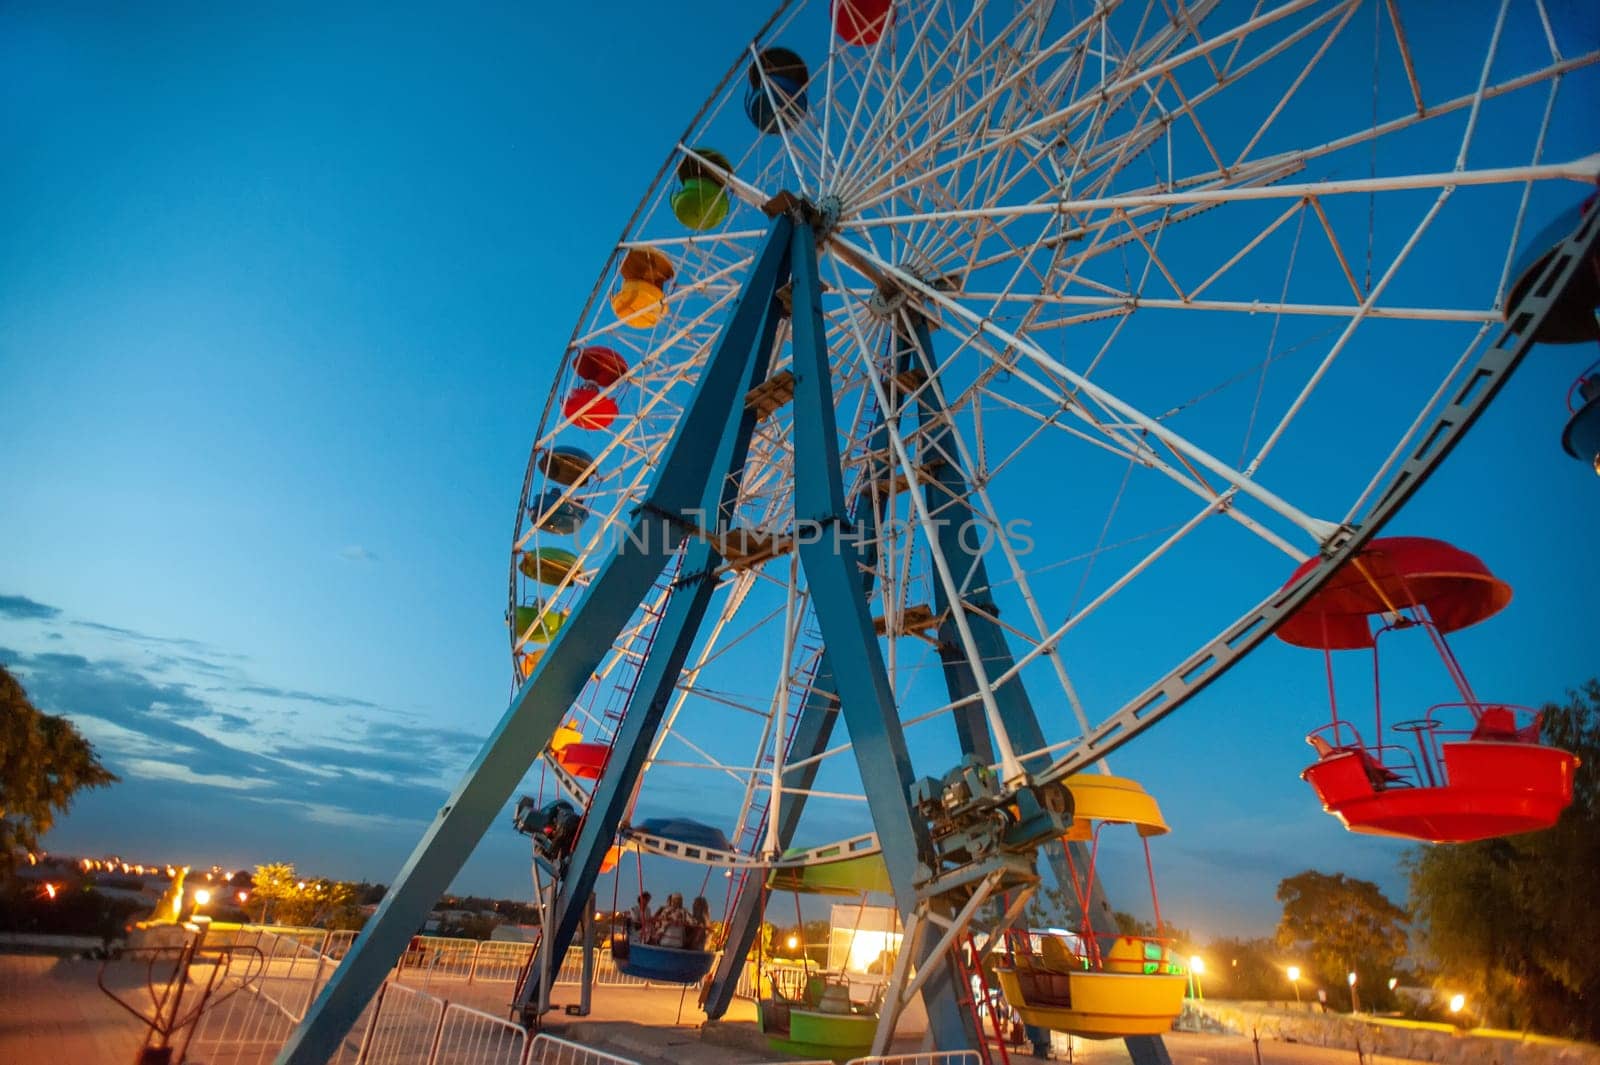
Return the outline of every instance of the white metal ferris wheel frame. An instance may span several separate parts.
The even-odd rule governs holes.
[[[979,208],[960,208],[845,220],[828,239],[835,256],[833,286],[840,291],[857,291],[838,269],[839,261],[870,285],[890,280],[950,320],[968,326],[971,332],[963,344],[983,349],[997,362],[1010,361],[1012,374],[1031,386],[1046,400],[1078,416],[1086,427],[1079,437],[1094,435],[1098,446],[1159,471],[1199,497],[1206,505],[1085,607],[1054,628],[1046,624],[1026,586],[1027,574],[1008,556],[1013,578],[1030,609],[1036,633],[1011,629],[1031,646],[1007,673],[990,679],[995,684],[1008,683],[1036,658],[1047,658],[1058,674],[1083,728],[1082,736],[1032,751],[1010,752],[1002,734],[1003,763],[1013,776],[1022,758],[1050,755],[1063,774],[1088,764],[1133,734],[1129,722],[1143,720],[1149,708],[1187,689],[1174,679],[1214,675],[1205,663],[1221,661],[1216,651],[1236,641],[1236,633],[1250,624],[1277,595],[1258,606],[1208,644],[1206,652],[1188,658],[1144,692],[1091,729],[1055,649],[1065,635],[1136,576],[1169,551],[1208,516],[1221,515],[1244,526],[1294,560],[1302,561],[1315,551],[1326,553],[1347,537],[1362,505],[1394,470],[1431,412],[1425,407],[1346,515],[1341,520],[1316,519],[1262,486],[1254,474],[1312,390],[1363,320],[1391,319],[1480,323],[1478,336],[1451,374],[1462,370],[1473,347],[1482,341],[1499,313],[1494,307],[1482,309],[1388,306],[1379,302],[1389,283],[1439,211],[1457,188],[1491,184],[1528,184],[1537,180],[1568,179],[1592,181],[1600,162],[1600,156],[1562,164],[1537,164],[1469,170],[1465,166],[1479,107],[1487,100],[1548,80],[1553,85],[1534,156],[1541,151],[1554,100],[1553,88],[1565,73],[1600,61],[1600,51],[1563,58],[1552,42],[1552,61],[1547,67],[1495,83],[1489,79],[1495,48],[1490,45],[1474,92],[1426,103],[1397,12],[1391,3],[1388,8],[1416,111],[1287,156],[1282,153],[1256,160],[1245,159],[1305,77],[1297,80],[1230,167],[1219,166],[1218,175],[1191,177],[1183,186],[1098,197],[1061,198],[1050,202]],[[924,279],[892,264],[858,241],[859,236],[876,227],[900,224],[934,224],[974,217],[1002,221],[1044,213],[1082,219],[1072,235],[1075,240],[1098,241],[1113,227],[1126,224],[1180,294],[1170,300],[1134,292],[1095,296],[1056,294],[1028,296],[1038,304],[1090,308],[1095,315],[1110,309],[1125,314],[1137,309],[1316,315],[1346,322],[1341,333],[1298,398],[1249,462],[1236,466],[1225,463],[1144,411],[1063,365],[1026,336],[1000,326]],[[1102,5],[1089,17],[1023,66],[988,88],[982,99],[966,108],[962,115],[971,114],[1033,69],[1046,57],[1092,31],[1097,19],[1102,36],[1097,54],[1102,64],[1100,100],[1145,92],[1162,112],[1156,119],[1121,136],[1135,141],[1174,117],[1158,102],[1150,85],[1186,63],[1201,59],[1214,65],[1211,55],[1231,46],[1232,51],[1214,87],[1185,101],[1183,109],[1206,138],[1195,111],[1207,95],[1223,90],[1277,54],[1321,29],[1332,28],[1315,55],[1320,58],[1359,5],[1353,0],[1325,5],[1326,11],[1236,69],[1228,69],[1246,38],[1257,30],[1316,5],[1308,0],[1296,0],[1262,12],[1222,33],[1202,40],[1196,30],[1192,46],[1108,83],[1104,65],[1108,58],[1103,36],[1106,16],[1116,5]],[[1351,289],[1352,301],[1349,305],[1291,303],[1285,300],[1241,302],[1200,298],[1208,287],[1297,211],[1313,214],[1327,236]],[[1186,289],[1173,280],[1149,242],[1149,228],[1133,224],[1133,218],[1160,212],[1202,210],[1230,202],[1286,200],[1291,206],[1199,284]],[[1265,184],[1304,169],[1308,160],[1404,129],[1419,122],[1466,109],[1470,116],[1454,170],[1337,181]],[[1363,293],[1345,250],[1341,248],[1322,205],[1324,198],[1401,190],[1433,190],[1437,197],[1382,276]],[[749,792],[765,772],[775,780],[780,772],[761,770],[761,752],[767,748],[765,737],[754,766],[725,765],[672,729],[670,719],[667,730],[655,741],[650,764],[698,767],[744,779],[747,798],[740,818],[750,806]],[[678,158],[692,157],[724,178],[729,189],[743,202],[757,207],[770,202],[776,190],[727,170],[694,151],[686,134],[660,171],[663,176]],[[759,230],[739,230],[714,236],[649,239],[632,237],[637,219],[647,214],[654,195],[659,202],[660,177],[631,220],[618,250],[649,246],[683,246],[755,238]],[[1090,108],[1091,100],[1074,98],[1073,102],[1002,136],[1019,143],[1040,137],[1081,117]],[[1305,549],[1291,544],[1237,505],[1242,494],[1299,528],[1310,539]],[[826,132],[820,141],[818,190],[822,191],[832,163],[834,176],[854,177],[841,162],[845,152],[831,153]],[[697,764],[660,759],[661,746],[670,735],[690,745],[702,762]],[[749,260],[736,258],[712,273],[677,290],[669,300],[725,279]],[[948,112],[962,83],[955,79],[920,104],[926,113]],[[984,141],[916,178],[920,181],[960,167],[964,159],[992,151],[993,141]],[[887,196],[872,186],[854,186],[847,179],[838,189],[848,208],[853,195],[859,207],[868,196],[881,203]],[[796,156],[808,147],[780,123],[783,154],[794,169],[801,170]],[[675,327],[664,348],[698,324],[708,321],[726,305],[726,299],[712,304],[695,321]],[[1021,275],[1020,269],[1006,289],[996,293],[961,293],[962,299],[991,299],[998,305],[1016,297],[1012,289]],[[619,327],[614,323],[597,329],[575,331],[573,346],[614,335]],[[982,485],[975,487],[989,521],[999,525],[999,518]],[[1228,486],[1219,491],[1206,485],[1196,466],[1220,478]],[[562,780],[563,790],[581,802],[585,791],[574,779]],[[676,707],[691,693],[717,699],[717,694],[685,685],[678,693]],[[825,74],[830,102],[838,57],[831,54]],[[917,722],[961,708],[957,701],[919,715]],[[1174,44],[1158,35],[1143,46],[1147,55]],[[1208,2],[1188,9],[1196,24],[1217,5]],[[852,110],[843,140],[849,145],[862,108]],[[1013,354],[1021,354],[1037,371],[1032,375],[1022,373]],[[741,57],[724,77],[723,87],[742,69],[747,57]],[[950,42],[932,63],[936,68],[954,46],[958,35],[952,32]],[[1030,6],[1014,17],[1011,26],[1024,22],[1039,5]],[[680,381],[691,378],[695,367],[686,361],[680,368]],[[891,84],[898,84],[910,62],[909,58],[895,71]],[[1495,27],[1496,40],[1510,4],[1503,4]],[[1442,398],[1454,377],[1449,375],[1429,405]],[[825,751],[817,760],[845,752],[847,744]],[[932,367],[928,387],[938,388],[938,367]],[[834,113],[829,109],[821,120],[825,131]],[[744,864],[760,864],[754,854],[745,856]],[[784,14],[782,8],[768,25],[778,25]],[[976,58],[981,62],[996,46],[992,44]],[[916,41],[921,42],[931,21],[919,30]],[[839,331],[857,328],[856,322],[844,322]],[[901,459],[905,454],[904,441],[896,441]],[[968,23],[977,16],[981,3],[968,15]],[[560,424],[541,438],[552,439]],[[949,129],[960,123],[960,116],[946,124]],[[971,469],[970,455],[958,456]],[[1103,154],[1116,146],[1099,144]],[[901,163],[895,172],[903,176],[906,163]],[[868,152],[857,152],[857,160],[872,155]],[[670,849],[670,841],[662,841],[662,851]],[[1550,26],[1540,7],[1547,34]],[[597,284],[590,306],[601,291]],[[1172,458],[1165,459],[1156,444]],[[1370,520],[1363,527],[1370,536]]]

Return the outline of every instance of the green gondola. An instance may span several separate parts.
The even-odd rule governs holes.
[[[843,1062],[869,1053],[879,1019],[879,1002],[855,1003],[850,1001],[848,979],[832,979],[819,973],[809,978],[800,997],[790,997],[774,983],[771,996],[758,1001],[758,1022],[772,1049],[785,1054]],[[864,904],[866,893],[888,893],[892,888],[880,853],[840,861],[781,867],[772,871],[768,880],[771,890],[841,896],[861,896]]]
[[[528,605],[520,605],[515,608],[513,623],[518,642],[547,643],[554,639],[567,620],[568,615],[566,611],[547,609],[536,602]]]
[[[777,998],[762,999],[758,1003],[759,1024],[770,1046],[778,1052],[803,1058],[822,1059],[843,1062],[869,1054],[879,1018],[876,1011],[860,1011],[850,1003],[846,987],[839,984],[825,984],[813,1003],[809,992],[806,999],[798,1002]]]

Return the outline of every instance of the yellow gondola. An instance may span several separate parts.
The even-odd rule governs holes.
[[[1005,999],[1028,1024],[1095,1039],[1157,1034],[1167,1031],[1181,1011],[1186,984],[1186,973],[1171,955],[1170,946],[1159,938],[1096,933],[1087,927],[1073,939],[1076,949],[1056,935],[1032,933],[1014,937],[1009,964],[997,965],[995,972]],[[1065,839],[1071,842],[1094,842],[1105,824],[1132,824],[1144,839],[1147,864],[1149,859],[1148,838],[1170,831],[1154,798],[1134,781],[1110,776],[1082,774],[1066,780],[1075,802],[1074,823]],[[1087,870],[1072,869],[1081,912],[1089,913],[1088,899],[1094,873],[1093,857]],[[1158,933],[1160,928],[1159,901],[1155,899]]]
[[[632,248],[624,258],[620,270],[623,281],[620,289],[609,298],[614,312],[623,323],[636,328],[646,329],[654,326],[664,314],[665,287],[673,278],[675,271],[671,260],[663,253],[651,247]]]

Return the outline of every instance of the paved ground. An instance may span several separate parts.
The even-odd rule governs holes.
[[[95,979],[100,963],[43,956],[0,955],[0,1061],[17,1065],[45,1065],[110,1062],[132,1063],[145,1031],[138,1021],[97,989]],[[136,973],[123,966],[121,971],[108,975],[108,983],[126,995],[139,993],[142,983],[142,968]]]
[[[140,1023],[96,988],[97,962],[0,954],[0,1063],[22,1065],[132,1064],[143,1033]],[[557,1010],[547,1017],[547,1029],[554,1035],[602,1048],[645,1065],[749,1065],[776,1059],[755,1028],[753,1004],[737,1000],[725,1020],[702,1032],[693,992],[681,998],[672,988],[596,988],[591,1017],[577,1019]],[[1264,1041],[1258,1051],[1248,1038],[1175,1032],[1166,1038],[1175,1065],[1294,1065],[1357,1065],[1355,1052]],[[468,984],[461,980],[432,980],[428,992],[502,1017],[511,992],[510,983]],[[1058,1036],[1058,1056],[1080,1065],[1122,1065],[1130,1060],[1121,1042],[1067,1041]],[[128,995],[142,994],[143,967],[123,963],[109,969],[108,982]],[[558,987],[553,1000],[561,1005],[578,1000],[576,988]],[[1400,1060],[1368,1057],[1365,1065],[1410,1065]],[[895,1051],[915,1051],[915,1038],[896,1044]],[[1019,1054],[1018,1064],[1036,1059]]]

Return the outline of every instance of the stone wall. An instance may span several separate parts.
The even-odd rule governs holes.
[[[1208,1001],[1187,1004],[1176,1028],[1190,1031],[1223,1031],[1249,1036],[1253,1029],[1263,1041],[1273,1040],[1344,1049],[1446,1065],[1600,1065],[1600,1046],[1539,1037],[1457,1030],[1450,1026],[1335,1013],[1321,1013],[1277,1003]]]

